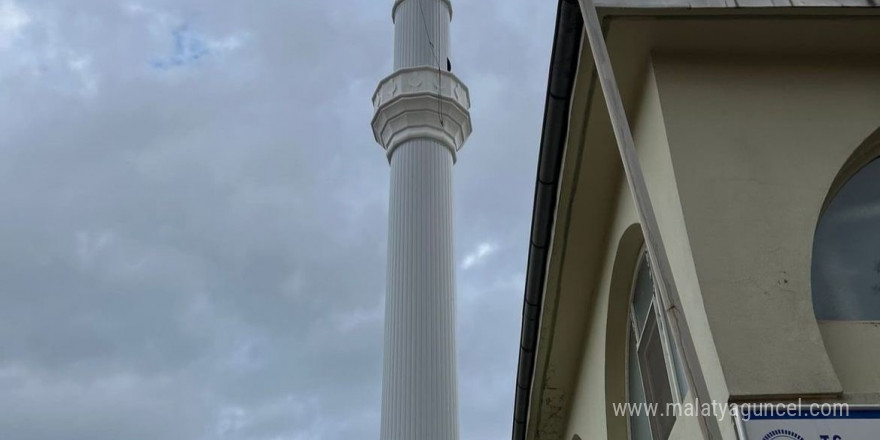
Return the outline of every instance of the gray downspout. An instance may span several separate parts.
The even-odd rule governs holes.
[[[584,25],[580,9],[576,0],[560,0],[558,9],[545,108],[536,184],[524,299],[519,359],[517,373],[512,436],[513,440],[525,440],[535,363],[535,359],[549,248],[556,209],[556,202],[561,165],[568,129],[571,96],[581,49],[581,41]]]

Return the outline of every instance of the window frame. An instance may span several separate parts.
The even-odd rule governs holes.
[[[688,390],[682,395],[674,360],[677,355],[670,345],[669,325],[662,304],[662,299],[655,282],[649,256],[644,243],[639,251],[630,282],[629,295],[627,306],[628,321],[626,338],[627,344],[625,358],[625,372],[624,370],[626,399],[630,404],[631,388],[630,379],[631,353],[633,348],[637,354],[640,348],[640,344],[651,321],[650,317],[653,312],[664,357],[664,364],[672,398],[674,404],[681,404],[687,395]],[[644,326],[640,329],[634,303],[638,278],[642,265],[646,263],[651,281],[651,300],[645,320]],[[659,437],[655,433],[656,415],[649,418],[652,438],[656,440]],[[627,414],[627,439],[632,440],[632,416]],[[642,378],[644,388],[644,373],[640,364],[640,378]],[[629,347],[631,343],[635,343],[635,347]],[[648,397],[646,388],[646,402]]]

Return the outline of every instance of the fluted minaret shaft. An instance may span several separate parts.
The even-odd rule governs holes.
[[[453,247],[453,221],[452,170],[458,151],[470,133],[468,89],[446,69],[449,52],[449,28],[452,12],[449,0],[396,0],[393,11],[395,28],[394,59],[395,73],[383,80],[374,96],[375,116],[372,124],[377,141],[385,148],[391,167],[382,403],[381,440],[459,440],[457,394],[455,332],[455,277]]]
[[[458,440],[455,335],[455,296],[453,257],[452,188],[452,155],[447,149],[430,140],[412,140],[399,147],[391,158],[391,190],[389,224],[389,250],[385,324],[385,344],[381,440],[421,439],[430,440]]]
[[[451,9],[449,3],[441,0],[406,0],[396,4],[394,11],[395,36],[394,69],[398,70],[403,68],[429,65],[446,69],[446,62],[449,56],[449,27],[451,19]]]

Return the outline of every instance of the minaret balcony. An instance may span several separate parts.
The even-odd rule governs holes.
[[[468,88],[453,74],[433,66],[423,66],[401,69],[381,81],[373,97],[375,114],[372,123],[375,139],[385,149],[389,161],[395,149],[403,143],[415,139],[429,139],[436,140],[451,151],[454,157],[472,132],[470,113],[470,100]]]

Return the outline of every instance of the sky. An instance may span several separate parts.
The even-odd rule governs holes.
[[[371,96],[379,80],[392,72],[391,0],[218,1],[0,0],[0,335],[0,437],[19,440],[273,440],[379,438],[389,167],[370,130]],[[527,0],[455,0],[451,58],[457,74],[471,87],[473,132],[455,167],[457,302],[461,439],[509,439],[531,211],[556,2]]]

